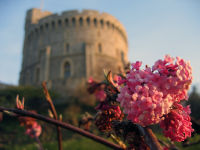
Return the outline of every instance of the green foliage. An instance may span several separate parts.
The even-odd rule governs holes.
[[[200,144],[194,145],[187,147],[183,147],[181,142],[175,142],[175,145],[181,150],[199,150],[200,148]],[[165,137],[163,134],[157,133],[156,134],[157,138],[162,141],[168,144],[170,144],[170,139]],[[200,140],[200,136],[199,135],[195,135],[195,136],[189,139],[190,143],[196,142]]]
[[[21,100],[24,96],[25,100],[25,108],[29,110],[33,110],[40,111],[46,110],[47,109],[44,109],[48,107],[46,102],[45,101],[45,97],[41,88],[37,88],[29,86],[21,86],[17,87],[10,87],[3,89],[0,90],[0,105],[6,107],[11,107],[9,108],[15,107],[15,102],[17,94]],[[59,97],[59,95],[54,92],[50,91],[50,92],[52,99],[55,99]]]
[[[41,114],[47,115],[49,107],[45,99],[44,93],[42,88],[37,88],[28,86],[24,87],[20,86],[21,87],[11,87],[4,89],[0,89],[0,106],[12,108],[16,107],[15,106],[16,100],[16,96],[19,95],[20,101],[24,96],[25,100],[25,110],[34,110]],[[62,97],[54,92],[50,91],[50,94],[55,105],[58,114],[62,114],[64,122],[67,122],[77,126],[82,114],[86,112],[93,114],[97,111],[94,110],[94,101],[90,102],[88,97],[85,99],[79,99],[79,97]],[[4,114],[3,120],[0,124],[0,134],[1,132],[0,141],[0,149],[7,145],[15,145],[15,149],[24,149],[20,145],[26,145],[25,149],[36,149],[34,144],[35,140],[30,138],[29,136],[25,135],[25,128],[20,126],[18,120],[14,117]],[[56,131],[56,127],[41,121],[39,121],[42,127],[42,133],[40,137],[42,143],[48,143],[46,146],[53,144],[52,146],[57,148],[57,143],[51,141],[56,141],[57,137]],[[74,134],[73,132],[62,129],[63,136],[63,140],[67,140],[71,139]],[[76,140],[71,140],[73,144]],[[70,141],[68,145],[70,145]]]
[[[200,118],[200,112],[199,114],[200,106],[200,96],[198,92],[197,94],[197,90],[196,87],[193,87],[192,91],[189,97],[187,104],[189,104],[191,109],[191,116],[195,118],[197,120],[199,120]]]
[[[78,137],[75,137],[69,140],[63,141],[63,149],[66,150],[109,150],[111,149],[101,144],[95,142],[89,139],[82,137],[76,138]],[[29,144],[19,145],[13,146],[7,145],[6,150],[33,150],[37,149],[37,144],[35,143],[31,144]],[[55,140],[54,142],[48,143],[44,143],[43,145],[45,150],[54,150],[58,149],[57,143]]]

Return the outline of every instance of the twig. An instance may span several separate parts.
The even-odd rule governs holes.
[[[146,143],[147,143],[151,150],[163,150],[163,149],[159,142],[157,138],[150,128],[148,127],[143,128],[143,127],[138,125],[138,128],[143,135],[144,135]]]
[[[42,116],[44,115],[37,114],[23,110],[21,110],[10,108],[5,108],[0,106],[0,110],[1,112],[8,111],[18,114],[22,116],[26,116],[30,117],[35,118],[42,121],[59,126],[66,129],[70,130],[81,135],[89,138],[97,142],[107,146],[114,149],[119,150],[123,150],[123,148],[122,148],[118,145],[110,142],[104,139],[89,132],[83,130],[79,128],[74,126],[67,123],[62,122],[48,117]]]
[[[35,137],[37,144],[38,142],[39,148],[38,150],[44,150],[40,141],[38,137],[37,136]]]
[[[198,142],[188,143],[183,143],[182,145],[183,147],[187,147],[195,145],[200,144],[200,140],[196,141]]]
[[[62,120],[58,119],[58,116],[55,108],[49,93],[46,85],[46,82],[43,82],[42,84],[44,93],[47,101],[49,103],[51,111],[52,111],[53,115],[56,120],[60,120],[60,121]],[[58,125],[57,127],[57,134],[58,142],[59,150],[62,150],[62,136],[61,129]]]
[[[175,150],[179,150],[179,148],[172,142],[171,142],[168,144],[165,142],[161,140],[159,140],[160,143],[169,149]]]
[[[157,150],[162,150],[163,149],[159,142],[157,138],[151,129],[152,128],[147,127],[145,128],[144,129],[146,133],[146,136],[144,137],[148,138],[147,142],[148,140],[151,146],[149,147],[153,147],[150,149]]]

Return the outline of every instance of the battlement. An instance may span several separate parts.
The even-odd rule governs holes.
[[[86,10],[80,11],[74,10],[62,12],[61,14],[52,14],[51,12],[45,11],[43,12],[39,9],[34,9],[36,8],[32,9],[27,12],[26,25],[26,31],[28,36],[30,36],[36,32],[39,33],[44,30],[48,31],[50,28],[53,29],[63,28],[80,27],[86,27],[90,28],[97,27],[103,29],[109,29],[117,31],[123,38],[127,44],[127,35],[124,26],[114,17],[106,13],[101,13],[95,10]],[[28,24],[29,27],[27,27],[27,19],[30,22],[28,18],[32,18],[32,22]]]

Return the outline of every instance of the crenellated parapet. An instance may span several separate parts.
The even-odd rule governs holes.
[[[65,28],[76,28],[80,27],[93,28],[99,28],[103,30],[111,30],[119,33],[127,44],[127,35],[125,29],[121,23],[114,17],[106,13],[99,13],[98,11],[92,10],[84,10],[80,12],[76,10],[68,11],[66,11],[59,15],[60,14],[52,14],[49,12],[40,12],[42,11],[37,9],[38,12],[42,14],[40,17],[33,17],[35,18],[30,26],[26,31],[27,33],[27,37],[30,38],[35,34],[39,34],[43,32],[43,31],[47,32],[51,32],[52,29],[57,30]]]

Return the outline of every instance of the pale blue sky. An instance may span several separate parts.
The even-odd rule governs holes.
[[[81,10],[84,9],[93,9],[109,13],[117,18],[125,27],[128,34],[129,50],[129,60],[132,62],[140,59],[145,64],[152,65],[157,59],[162,58],[165,54],[169,54],[173,56],[179,56],[187,60],[190,60],[193,70],[194,79],[193,83],[200,85],[200,9],[200,0],[122,0],[72,0],[74,1],[66,0],[44,0],[44,5],[43,9],[55,13],[59,13],[63,11],[75,9]],[[24,23],[26,10],[33,7],[39,8],[41,1],[39,0],[0,0],[0,76],[0,82],[14,84],[18,84],[19,73],[21,68],[22,52],[24,32]]]

